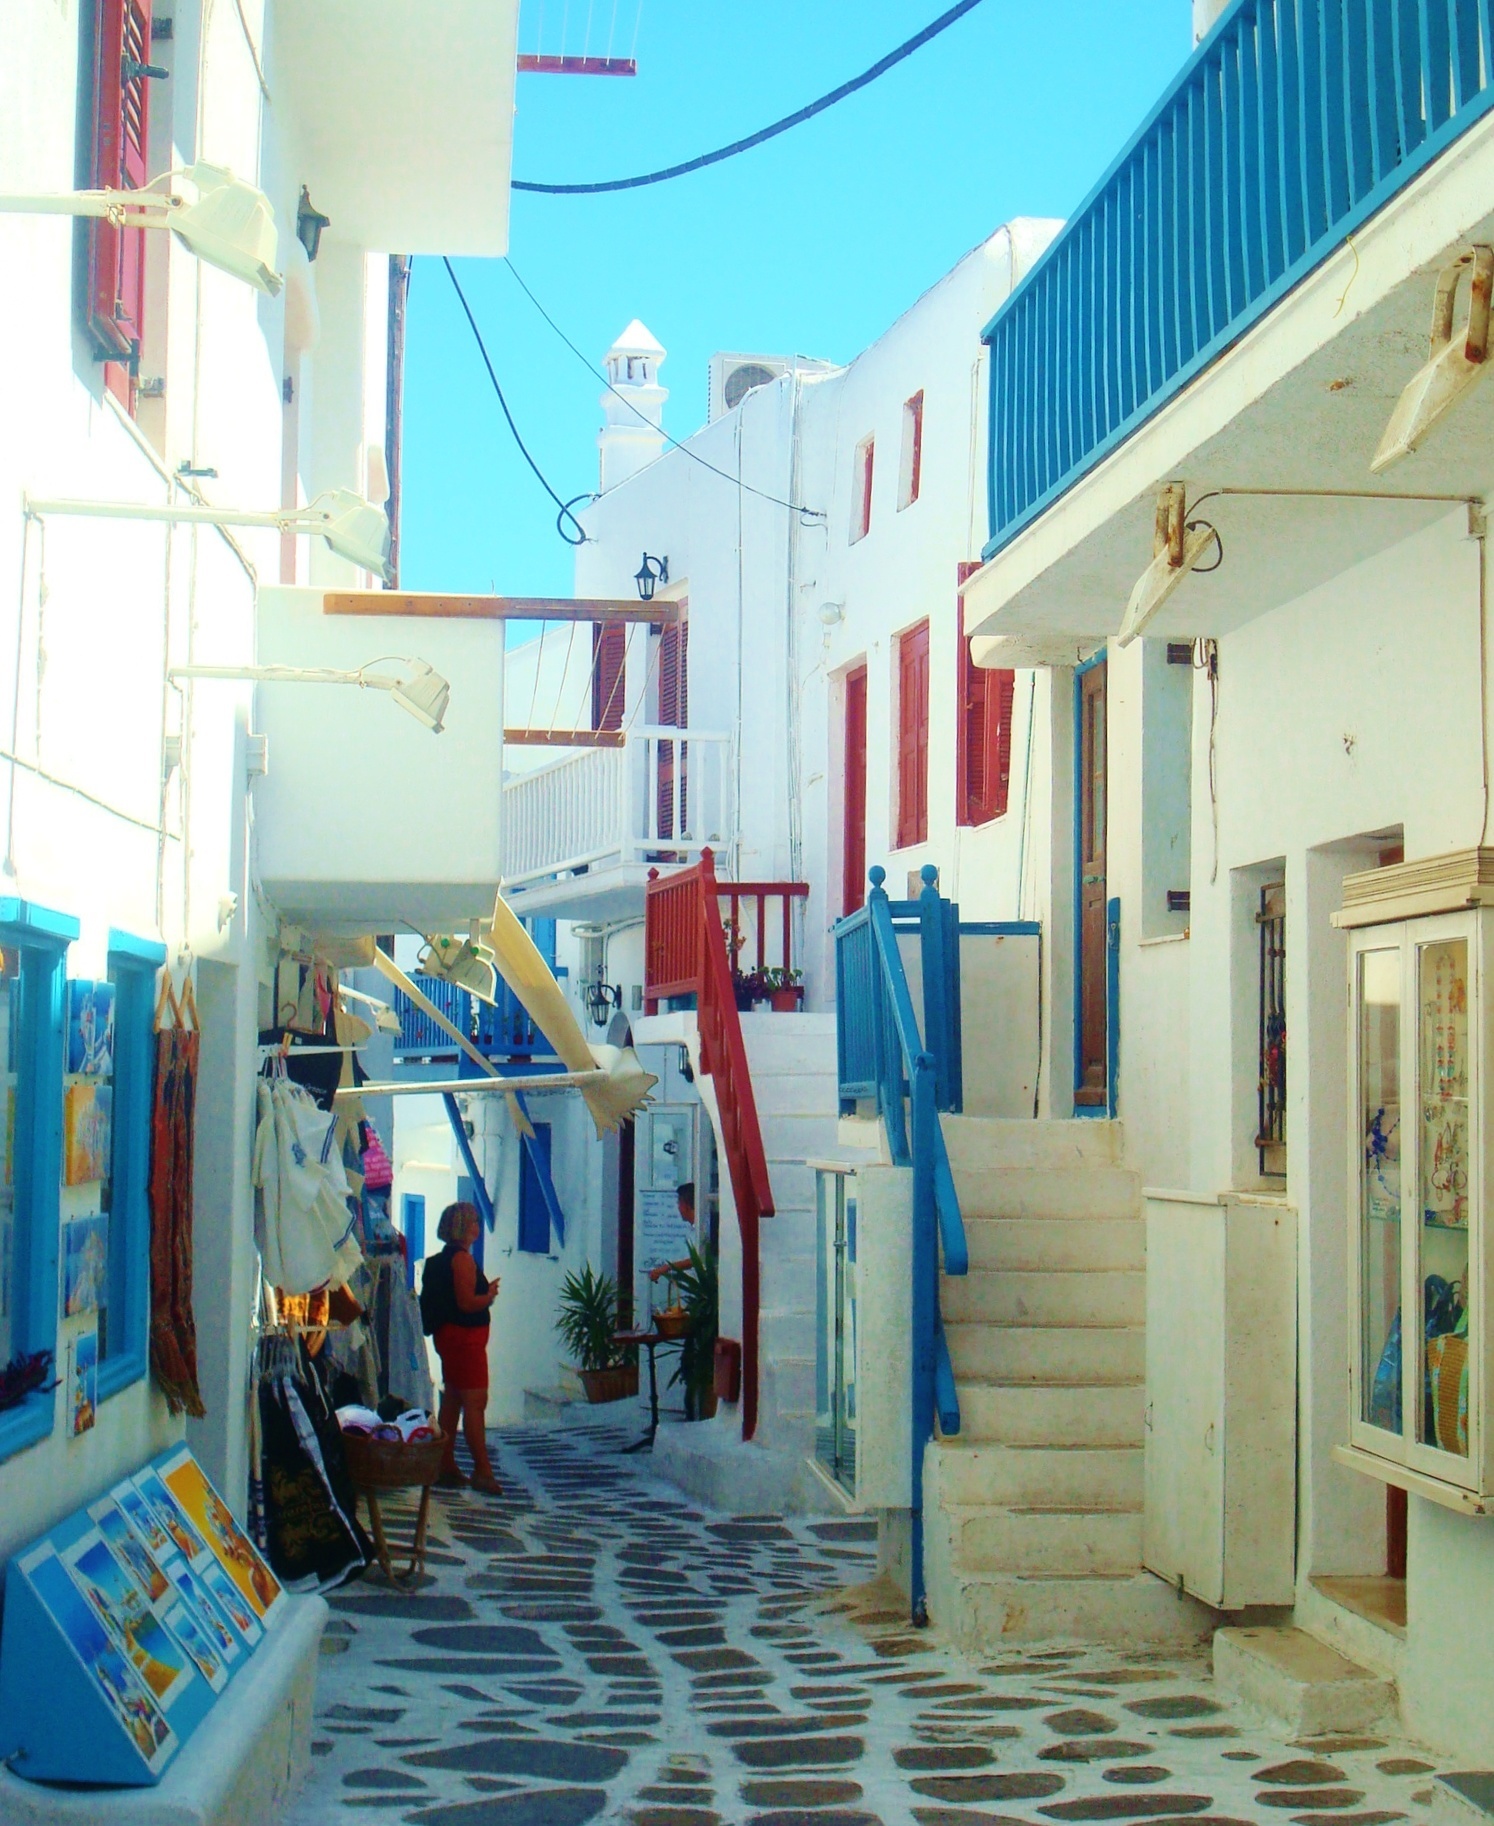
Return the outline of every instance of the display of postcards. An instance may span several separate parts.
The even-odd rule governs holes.
[[[109,1076],[113,1070],[115,989],[111,982],[77,979],[68,981],[68,1055],[66,1069],[69,1074]]]
[[[220,1653],[226,1665],[232,1666],[242,1652],[239,1636],[230,1624],[202,1578],[181,1558],[173,1558],[165,1568],[166,1574]],[[239,1608],[243,1609],[242,1600],[236,1600]]]
[[[163,1560],[170,1556],[173,1550],[173,1542],[145,1498],[130,1480],[125,1480],[108,1493],[124,1514],[137,1535],[155,1558]]]
[[[97,1410],[97,1373],[98,1339],[96,1330],[77,1335],[70,1344],[69,1389],[72,1416],[71,1433],[76,1437],[94,1427]]]
[[[234,1519],[225,1502],[210,1484],[192,1455],[185,1449],[161,1467],[161,1476],[228,1575],[262,1620],[268,1621],[284,1596],[275,1576]]]
[[[68,1317],[85,1315],[107,1306],[109,1220],[106,1213],[76,1218],[64,1227],[64,1314]]]
[[[246,1603],[237,1586],[218,1562],[209,1555],[201,1567],[196,1569],[203,1583],[217,1600],[222,1609],[251,1649],[260,1639],[263,1632],[251,1606]]]
[[[162,1768],[176,1749],[176,1739],[166,1718],[49,1544],[20,1560],[18,1565],[143,1759],[154,1772]]]
[[[105,1497],[89,1507],[87,1513],[116,1557],[153,1607],[172,1590],[165,1574],[150,1552],[136,1536],[113,1497]]]
[[[159,1523],[163,1527],[178,1550],[194,1565],[206,1550],[205,1544],[193,1528],[154,1468],[146,1466],[132,1480]]]
[[[85,1185],[108,1177],[112,1136],[112,1086],[95,1080],[83,1079],[68,1085],[64,1093],[64,1183],[69,1186]]]
[[[66,1550],[62,1558],[73,1578],[156,1700],[169,1712],[174,1701],[195,1677],[188,1656],[168,1633],[141,1592],[110,1551],[96,1529]]]
[[[228,1675],[225,1659],[196,1615],[183,1601],[165,1614],[164,1623],[178,1643],[184,1648],[199,1672],[217,1694],[227,1685]]]

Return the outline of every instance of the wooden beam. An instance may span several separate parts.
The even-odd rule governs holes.
[[[638,68],[633,58],[621,58],[519,53],[517,59],[518,73],[538,73],[635,77]]]
[[[513,727],[505,728],[503,739],[506,744],[518,746],[546,746],[588,748],[622,748],[625,739],[623,730],[559,729]]]
[[[530,620],[561,622],[616,622],[673,625],[680,620],[680,603],[669,600],[656,600],[645,604],[635,599],[586,599],[535,597],[467,596],[389,591],[327,591],[323,593],[323,613],[330,615],[402,616],[437,619]]]

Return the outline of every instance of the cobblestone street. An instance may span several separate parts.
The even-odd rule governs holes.
[[[620,1429],[590,1420],[563,1428],[513,1430],[496,1435],[503,1499],[438,1495],[428,1586],[405,1595],[370,1579],[337,1596],[320,1666],[312,1771],[292,1816],[296,1826],[326,1826],[372,1811],[427,1826],[578,1826],[591,1820],[649,1826],[909,1826],[1126,1821],[1182,1816],[1202,1826],[1235,1820],[1313,1826],[1371,1826],[1425,1815],[1432,1762],[1407,1746],[1369,1737],[1279,1742],[1213,1695],[1206,1660],[1099,1649],[1021,1646],[976,1663],[909,1629],[899,1608],[835,1592],[865,1585],[876,1568],[871,1526],[857,1520],[714,1517],[648,1475],[648,1460],[622,1456]]]

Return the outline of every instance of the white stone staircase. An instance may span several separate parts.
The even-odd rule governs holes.
[[[1141,1569],[1145,1347],[1145,1245],[1138,1175],[1124,1167],[1121,1126],[1103,1120],[1031,1121],[945,1117],[944,1130],[969,1245],[970,1272],[941,1280],[941,1304],[959,1396],[962,1430],[929,1446],[925,1464],[925,1567],[930,1618],[945,1632],[973,1648],[1016,1638],[1192,1640],[1208,1632],[1210,1614]]]

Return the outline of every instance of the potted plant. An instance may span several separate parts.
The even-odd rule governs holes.
[[[714,1251],[691,1242],[688,1247],[688,1265],[676,1274],[677,1296],[688,1317],[680,1360],[670,1384],[683,1382],[687,1419],[706,1419],[714,1415],[716,1407],[714,1359],[719,1320],[719,1274]]]
[[[767,999],[769,992],[766,980],[767,972],[753,971],[748,973],[734,972],[733,983],[737,1008],[741,1012],[749,1012],[760,1002]]]
[[[619,1323],[617,1283],[608,1275],[597,1275],[588,1263],[581,1272],[567,1274],[560,1291],[560,1312],[555,1325],[578,1370],[589,1403],[616,1401],[639,1392],[636,1347],[618,1345],[615,1338]]]
[[[771,1008],[776,1012],[795,1012],[801,1007],[804,993],[801,970],[784,967],[772,967],[763,972],[764,982]]]

